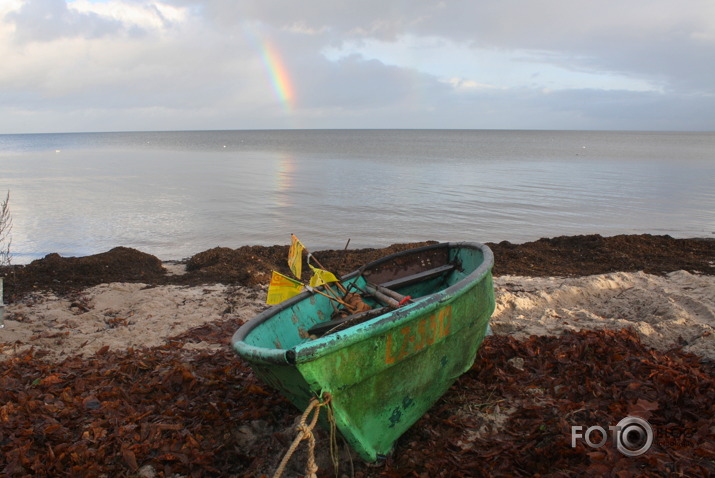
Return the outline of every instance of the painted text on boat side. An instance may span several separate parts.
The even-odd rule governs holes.
[[[387,335],[386,344],[385,364],[392,364],[403,359],[407,356],[424,348],[449,335],[452,318],[452,305],[443,308],[427,317],[391,332]]]

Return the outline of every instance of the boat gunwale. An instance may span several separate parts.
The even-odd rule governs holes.
[[[349,334],[338,333],[325,336],[304,344],[299,344],[289,349],[279,349],[253,346],[245,342],[245,338],[256,328],[280,312],[312,296],[311,291],[305,291],[296,296],[261,313],[242,325],[234,334],[231,341],[232,346],[244,359],[268,364],[293,365],[309,361],[332,352],[335,348],[343,348],[358,342],[369,339],[385,330],[392,328],[399,324],[401,319],[410,316],[416,309],[427,309],[451,296],[457,296],[460,291],[466,291],[469,285],[480,283],[492,268],[494,261],[493,252],[485,244],[476,242],[444,242],[403,251],[383,257],[367,264],[343,277],[344,280],[354,279],[368,269],[400,257],[438,248],[457,249],[462,248],[477,249],[481,251],[483,256],[482,263],[472,272],[451,286],[424,297],[409,305],[386,313],[361,324],[351,327]],[[371,335],[354,333],[364,328],[371,328]]]

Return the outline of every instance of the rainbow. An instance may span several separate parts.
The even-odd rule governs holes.
[[[279,53],[268,40],[261,41],[261,56],[270,78],[274,90],[277,96],[283,105],[287,113],[293,111],[295,100],[295,92],[289,75],[282,58]]]

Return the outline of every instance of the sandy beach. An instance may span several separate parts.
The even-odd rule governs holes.
[[[6,307],[5,327],[0,334],[0,352],[5,359],[32,351],[46,360],[59,361],[75,355],[90,356],[102,349],[118,350],[161,346],[189,331],[217,321],[230,321],[238,325],[265,309],[266,288],[216,284],[196,286],[168,285],[150,286],[146,284],[113,282],[82,289],[69,296],[59,296],[50,292],[38,292]],[[634,328],[646,345],[664,351],[676,347],[715,362],[715,276],[705,276],[676,270],[661,277],[641,272],[621,272],[573,278],[551,277],[500,276],[495,278],[496,309],[490,321],[494,334],[524,339],[534,335],[560,335],[565,331]],[[185,344],[186,350],[215,350],[223,345],[199,342]]]
[[[66,474],[73,469],[112,474],[123,469],[132,476],[257,476],[271,473],[292,430],[292,421],[298,413],[273,392],[263,387],[230,351],[229,340],[236,328],[266,308],[267,272],[282,268],[283,246],[269,248],[213,249],[185,261],[163,262],[137,251],[120,249],[90,258],[61,258],[55,255],[6,274],[5,327],[0,330],[0,359],[6,369],[0,419],[0,471],[9,476],[22,476],[39,467],[38,475]],[[643,354],[686,357],[681,365],[705,367],[697,372],[712,381],[715,358],[715,247],[712,241],[673,240],[655,236],[622,236],[616,239],[585,236],[538,241],[524,245],[494,244],[496,309],[490,322],[494,335],[485,341],[485,355],[504,339],[514,348],[561,339],[566,343],[593,337],[612,345],[618,356],[622,331],[638,343]],[[83,397],[68,398],[68,378],[79,366],[102,376],[102,372],[136,360],[156,361],[163,352],[172,365],[214,360],[243,382],[223,386],[242,388],[278,404],[273,411],[246,408],[235,401],[229,413],[233,422],[223,445],[243,457],[230,468],[217,468],[215,455],[204,468],[175,450],[178,438],[167,439],[163,455],[142,442],[148,435],[86,436],[90,415],[86,400],[90,396],[108,410],[96,387],[85,392]],[[476,443],[500,442],[510,420],[533,406],[533,402],[511,398],[486,383],[465,391],[470,379],[460,380],[437,408],[456,406],[444,420],[465,421],[460,434],[442,438],[424,432],[438,429],[429,414],[397,445],[396,456],[409,450],[410,464],[395,458],[375,470],[353,462],[353,476],[408,476],[408,469],[431,476],[427,463],[420,463],[413,449],[438,447],[435,457],[469,449]],[[106,463],[91,466],[78,456],[61,456],[48,428],[52,421],[68,431],[61,437],[84,436],[90,449],[105,446]],[[343,274],[365,260],[383,255],[387,250],[323,251],[321,258]],[[714,450],[693,445],[680,460],[670,457],[678,469],[713,471]],[[45,403],[42,424],[17,407],[31,392],[20,392],[24,378],[26,387],[50,386],[34,398]],[[618,463],[618,455],[594,456],[584,453],[580,460],[571,458],[569,471],[597,470],[594,465]],[[540,387],[540,404],[555,400],[554,389]],[[197,392],[211,385],[198,380],[198,366],[189,371]],[[27,436],[12,429],[22,423],[36,431]],[[514,358],[503,357],[502,369],[514,371]],[[152,410],[153,423],[164,423],[166,416]],[[711,410],[699,427],[714,426]],[[271,458],[254,455],[267,446],[272,452]],[[161,436],[193,428],[184,424]],[[655,475],[667,468],[650,462]],[[657,403],[652,393],[645,393],[642,400]],[[137,411],[122,418],[131,421],[141,414]],[[323,451],[321,464],[329,467],[329,458]],[[678,248],[668,253],[661,241]],[[67,414],[74,407],[86,417]],[[23,459],[10,451],[24,448]],[[526,357],[521,357],[517,367],[523,369]],[[619,465],[627,471],[633,462]],[[36,442],[39,428],[43,438]],[[455,450],[452,439],[461,444]]]

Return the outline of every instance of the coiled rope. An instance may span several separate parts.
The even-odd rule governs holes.
[[[288,462],[300,443],[303,439],[308,439],[308,456],[305,474],[306,478],[317,478],[317,472],[319,468],[315,462],[314,449],[315,451],[315,438],[313,430],[318,420],[320,412],[320,408],[329,404],[331,399],[330,393],[323,393],[323,402],[316,397],[312,398],[308,406],[301,417],[299,424],[296,427],[298,434],[283,458],[278,468],[272,478],[280,478],[283,473]],[[309,424],[306,424],[309,416],[312,411],[316,411],[310,420]],[[331,449],[332,447],[332,436],[331,438]]]

